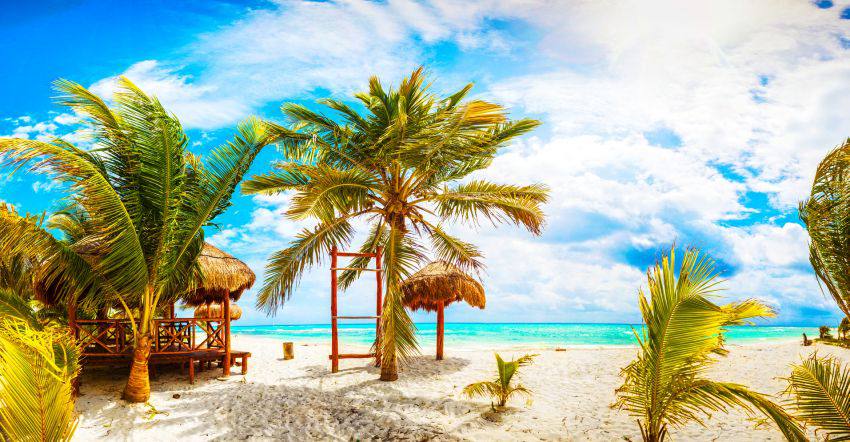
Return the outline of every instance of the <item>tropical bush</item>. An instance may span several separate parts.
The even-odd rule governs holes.
[[[47,284],[66,288],[64,300],[97,299],[104,305],[122,307],[132,327],[134,352],[130,375],[123,396],[131,402],[146,402],[150,394],[147,364],[151,349],[153,321],[160,304],[172,301],[195,280],[198,256],[204,241],[204,228],[228,207],[232,193],[260,150],[271,142],[261,121],[250,119],[240,124],[233,140],[209,152],[203,160],[188,150],[189,140],[178,120],[164,109],[156,98],[148,96],[127,79],[120,79],[111,107],[102,99],[78,84],[64,80],[57,82],[59,102],[83,118],[92,137],[92,149],[84,150],[61,140],[46,142],[26,139],[0,138],[0,164],[16,169],[30,165],[30,171],[48,174],[68,190],[66,201],[76,215],[79,236],[67,242],[55,237],[36,217],[18,215],[12,210],[0,210],[0,255],[39,257],[40,270],[47,275]]]
[[[805,440],[805,435],[792,417],[765,395],[755,392],[740,384],[714,381],[706,377],[706,370],[720,357],[729,353],[724,347],[724,334],[727,326],[747,324],[750,319],[775,315],[770,308],[755,300],[718,305],[711,301],[717,298],[721,285],[711,259],[700,255],[697,249],[686,250],[678,267],[674,248],[647,272],[649,297],[640,288],[638,298],[644,325],[640,333],[635,332],[639,344],[638,357],[621,371],[625,383],[616,391],[618,398],[615,405],[626,410],[637,419],[643,440],[653,442],[666,440],[671,429],[692,422],[703,424],[703,418],[714,412],[726,411],[729,406],[739,407],[749,412],[760,411],[773,420],[789,440]]]
[[[850,440],[850,367],[845,367],[838,361],[833,358],[822,358],[814,354],[800,364],[793,366],[791,375],[788,379],[789,385],[787,392],[793,397],[791,408],[796,417],[826,434],[829,441],[845,441]]]
[[[463,390],[463,394],[470,398],[479,397],[489,397],[491,400],[491,406],[494,410],[497,407],[504,408],[512,396],[517,395],[523,395],[530,399],[532,392],[522,385],[512,385],[513,378],[517,373],[520,367],[531,364],[537,355],[525,355],[517,359],[505,362],[497,352],[495,355],[497,366],[497,376],[495,381],[483,381],[467,385]]]
[[[820,339],[831,339],[833,338],[831,334],[831,328],[828,326],[824,325],[819,327],[819,335]]]
[[[509,120],[505,109],[495,103],[464,99],[472,88],[471,84],[444,98],[431,92],[420,67],[396,88],[385,89],[376,76],[370,80],[368,92],[354,95],[365,109],[364,113],[332,98],[319,101],[337,115],[325,116],[299,104],[284,104],[282,110],[292,124],[289,128],[272,125],[268,128],[281,141],[284,160],[276,165],[273,173],[254,177],[243,184],[242,191],[252,194],[294,193],[286,216],[294,220],[315,219],[316,225],[299,232],[288,247],[272,255],[266,267],[264,283],[257,296],[258,307],[272,313],[290,297],[304,271],[322,261],[334,247],[348,247],[354,236],[353,220],[367,220],[372,226],[359,251],[370,254],[379,246],[383,246],[386,293],[381,321],[381,380],[396,380],[399,362],[418,352],[414,325],[404,307],[399,283],[421,265],[426,256],[422,239],[429,241],[434,255],[465,270],[483,268],[479,248],[448,233],[444,225],[456,221],[474,225],[484,218],[494,223],[513,223],[539,235],[545,218],[541,208],[549,194],[544,185],[513,185],[466,179],[470,174],[488,167],[502,146],[540,125],[532,119]],[[338,281],[343,289],[351,285],[370,261],[366,258],[353,258]]]
[[[51,325],[43,326],[38,320],[36,313],[22,308],[25,304],[21,302],[13,309],[2,307],[12,305],[16,295],[6,290],[0,290],[0,300],[7,300],[0,304],[0,439],[15,441],[69,441],[76,427],[77,420],[74,411],[73,382],[79,371],[79,349],[65,328]]]
[[[837,331],[841,339],[848,340],[848,333],[850,333],[850,318],[844,317],[841,322],[839,326]]]

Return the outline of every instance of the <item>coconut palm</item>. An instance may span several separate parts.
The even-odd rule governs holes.
[[[720,356],[726,355],[723,336],[726,326],[746,324],[750,318],[772,316],[774,311],[757,301],[750,300],[722,305],[715,304],[711,299],[717,296],[720,285],[712,259],[700,256],[698,250],[685,250],[681,265],[677,268],[675,248],[647,272],[649,297],[640,289],[638,299],[644,323],[642,331],[636,335],[640,347],[636,359],[621,371],[625,381],[617,391],[617,405],[637,418],[643,440],[652,442],[665,440],[671,427],[679,426],[692,421],[702,424],[702,417],[711,412],[724,411],[732,405],[751,412],[754,407],[773,419],[785,436],[791,440],[805,440],[805,436],[792,417],[765,396],[738,384],[714,381],[705,377],[706,369]]]
[[[850,333],[850,318],[844,317],[841,321],[837,331],[842,339],[847,340],[848,338],[848,333]]]
[[[36,314],[22,305],[16,310],[3,309],[3,300],[21,300],[20,296],[5,289],[0,289],[0,439],[19,441],[69,441],[76,427],[72,382],[79,370],[78,362],[80,351],[73,339],[64,328],[53,326],[44,327],[36,319]]]
[[[850,252],[850,211],[846,210],[850,202],[850,138],[845,143],[828,153],[817,168],[809,199],[800,203],[799,209],[800,217],[806,226],[810,236],[810,261],[822,288],[825,287],[845,315],[850,317],[850,262],[845,258]]]
[[[228,207],[230,196],[257,154],[268,142],[262,122],[252,119],[240,124],[233,140],[211,151],[204,161],[188,152],[188,139],[177,119],[166,111],[158,100],[145,94],[127,79],[120,79],[111,108],[100,98],[78,84],[62,80],[56,83],[60,95],[59,102],[85,118],[93,143],[92,149],[84,150],[61,140],[46,142],[24,139],[0,139],[0,159],[4,165],[17,168],[29,165],[32,171],[49,175],[66,186],[68,206],[85,218],[84,229],[77,229],[77,238],[60,241],[31,216],[21,216],[10,210],[0,210],[0,253],[39,257],[48,284],[69,288],[65,296],[89,300],[95,294],[108,304],[121,305],[130,321],[134,340],[133,361],[123,398],[133,402],[145,402],[150,394],[147,364],[151,347],[153,319],[161,302],[172,300],[195,280],[196,261],[203,244],[204,228]]]
[[[826,433],[829,441],[850,441],[850,367],[843,367],[841,363],[833,358],[822,358],[814,354],[800,364],[793,366],[791,376],[787,379],[789,386],[787,392],[793,397],[792,412],[800,419]]]
[[[478,396],[481,397],[490,397],[493,401],[490,406],[494,409],[497,407],[504,408],[510,398],[518,394],[523,395],[530,399],[531,391],[521,385],[512,385],[513,378],[517,373],[520,367],[531,364],[535,355],[525,355],[517,359],[505,362],[497,352],[495,355],[498,375],[495,381],[483,381],[467,385],[463,390],[463,394],[471,398]]]
[[[337,113],[332,118],[297,104],[286,104],[281,108],[293,127],[269,127],[282,141],[285,160],[275,165],[276,171],[247,180],[242,189],[248,193],[273,194],[294,191],[287,217],[294,220],[315,219],[317,224],[300,232],[288,247],[274,254],[267,265],[265,282],[258,294],[258,305],[272,313],[290,297],[304,271],[320,262],[333,247],[349,245],[354,233],[353,220],[365,218],[372,226],[360,250],[367,253],[383,245],[386,297],[381,322],[381,380],[397,380],[397,363],[417,351],[413,324],[403,306],[400,282],[423,262],[425,248],[419,240],[427,237],[436,256],[467,270],[482,268],[480,249],[448,233],[444,224],[455,220],[475,225],[480,218],[519,225],[539,235],[545,217],[540,207],[547,200],[547,189],[540,184],[524,185],[497,184],[478,179],[458,182],[489,165],[501,146],[538,126],[539,122],[529,119],[509,120],[502,106],[479,100],[463,101],[472,84],[443,99],[430,91],[420,67],[396,88],[385,89],[377,77],[370,80],[369,91],[355,95],[366,111],[362,113],[337,100],[326,99],[319,102]],[[361,272],[352,269],[340,275],[341,288],[349,286]],[[354,259],[348,266],[355,269],[365,268],[368,259]]]

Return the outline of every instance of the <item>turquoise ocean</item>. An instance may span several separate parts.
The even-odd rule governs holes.
[[[445,323],[445,337],[447,346],[537,346],[545,347],[560,346],[625,346],[636,345],[633,329],[639,330],[639,326],[624,324],[529,323],[528,323]],[[300,343],[330,343],[330,324],[290,325],[232,326],[232,332],[236,334],[265,337]],[[776,326],[740,326],[730,328],[727,338],[730,343],[745,343],[800,340],[804,332],[811,338],[819,336],[817,327]],[[343,343],[367,345],[372,343],[375,333],[375,323],[340,324],[340,338]],[[435,323],[417,323],[419,341],[423,349],[435,343]]]

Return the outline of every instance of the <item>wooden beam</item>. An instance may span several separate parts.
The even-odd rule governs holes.
[[[338,330],[337,319],[337,291],[338,287],[337,274],[337,258],[338,252],[335,246],[331,250],[331,304],[332,338],[332,352],[331,356],[332,366],[332,373],[338,372],[339,368]]]
[[[444,303],[440,302],[437,312],[437,339],[436,360],[443,360],[444,334]]]
[[[339,354],[337,355],[338,359],[362,358],[371,358],[376,356],[377,355],[371,353],[369,354]],[[329,355],[329,359],[333,359],[333,355]]]
[[[378,269],[362,268],[344,267],[340,267],[342,268],[333,268],[330,270],[341,271],[350,270],[357,271],[376,272],[380,271]]]
[[[223,316],[225,331],[225,353],[223,359],[223,366],[224,376],[226,377],[230,375],[231,361],[231,340],[230,331],[230,295],[228,292],[225,296],[223,308]]]
[[[375,254],[367,253],[345,252],[337,252],[337,256],[344,257],[370,257],[370,258],[375,256]]]
[[[333,318],[340,319],[377,319],[381,317],[379,316],[336,316]]]

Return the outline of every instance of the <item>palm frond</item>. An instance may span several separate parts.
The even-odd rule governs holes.
[[[809,199],[800,203],[799,210],[800,218],[807,228],[810,238],[810,261],[822,289],[826,289],[846,316],[850,316],[850,263],[846,260],[848,243],[850,235],[850,195],[850,140],[849,139],[825,156],[817,168]]]
[[[78,360],[80,351],[66,331],[58,328],[33,329],[24,322],[5,317],[0,323],[0,374],[0,431],[11,440],[22,441],[69,441],[76,427],[77,420],[75,415],[71,383],[79,371]]]
[[[77,200],[90,213],[99,214],[91,220],[98,233],[97,243],[100,257],[93,265],[101,275],[110,280],[115,287],[121,287],[125,293],[141,293],[146,285],[148,272],[141,243],[136,233],[136,227],[122,200],[108,181],[93,164],[68,149],[52,144],[27,139],[0,139],[0,163],[7,165],[22,165],[34,161],[33,171],[50,173],[57,179],[70,183],[72,191],[77,192],[80,196]]]
[[[543,185],[518,186],[497,184],[480,181],[473,181],[459,186],[454,189],[447,189],[433,198],[439,214],[443,219],[452,220],[458,219],[475,222],[480,215],[495,223],[500,222],[509,222],[523,226],[533,233],[540,235],[545,217],[541,207],[548,200],[548,189]]]
[[[795,428],[793,423],[763,396],[736,385],[716,383],[704,378],[707,368],[714,362],[714,358],[728,353],[723,347],[725,326],[747,324],[751,318],[774,315],[773,310],[757,301],[751,300],[720,306],[712,302],[720,288],[713,261],[693,249],[685,251],[681,263],[677,265],[675,247],[647,272],[650,298],[639,290],[639,305],[645,326],[638,336],[639,350],[638,357],[621,371],[625,382],[618,390],[618,406],[638,418],[645,439],[654,441],[666,434],[670,426],[677,427],[689,422],[702,423],[702,417],[713,411],[725,411],[727,406],[738,406],[749,410],[748,402],[775,420],[784,433],[792,434]]]
[[[299,233],[288,248],[275,253],[270,258],[266,266],[264,283],[257,296],[257,307],[272,313],[289,298],[297,287],[301,276],[305,270],[321,262],[324,256],[330,253],[333,247],[350,243],[353,232],[348,216],[329,223],[321,223],[314,229],[306,229]]]
[[[828,434],[829,441],[845,441],[850,440],[850,368],[844,367],[837,359],[819,357],[815,354],[799,364],[793,366],[791,376],[786,380],[790,383],[787,392],[791,394],[794,399],[792,403],[793,413],[809,424]]]

